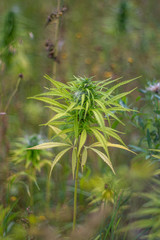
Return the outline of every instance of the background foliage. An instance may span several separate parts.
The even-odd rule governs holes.
[[[160,31],[159,25],[160,19],[160,3],[150,0],[110,0],[97,1],[60,0],[32,1],[9,0],[0,2],[0,186],[0,208],[2,213],[0,217],[0,239],[42,239],[47,236],[47,239],[63,239],[144,239],[159,239],[159,223],[158,219],[159,193],[160,110],[159,55],[160,47],[159,43]],[[79,228],[71,233],[74,184],[72,177],[72,172],[68,163],[72,156],[66,154],[67,161],[59,162],[55,168],[50,182],[48,178],[52,161],[57,154],[58,150],[33,150],[27,151],[28,148],[51,139],[51,133],[45,126],[38,126],[52,118],[52,112],[45,108],[43,103],[28,98],[46,91],[45,89],[52,85],[44,79],[45,74],[63,83],[67,83],[73,79],[73,75],[90,77],[94,76],[92,80],[113,79],[121,77],[126,80],[141,76],[136,80],[116,90],[115,95],[136,88],[128,97],[122,97],[118,103],[123,107],[131,108],[137,111],[127,113],[121,112],[118,116],[125,126],[121,125],[115,120],[112,124],[112,128],[126,133],[120,136],[130,149],[136,152],[136,157],[129,152],[114,148],[110,155],[116,174],[115,177],[102,161],[97,161],[97,154],[91,153],[88,159],[88,164],[84,169],[83,173],[79,173],[78,202],[78,220]],[[57,12],[58,3],[60,4]]]

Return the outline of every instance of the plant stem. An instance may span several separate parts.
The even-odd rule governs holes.
[[[16,85],[16,86],[9,99],[5,107],[4,112],[8,112],[7,111],[12,99],[18,90],[19,85],[21,81],[22,77],[19,77],[17,82]]]
[[[59,23],[59,16],[56,20],[55,33],[54,43],[55,45],[55,57],[57,57],[58,51],[58,37]],[[53,67],[53,71],[54,77],[56,80],[57,70],[57,62],[55,60]],[[60,6],[61,0],[57,0],[57,11],[59,14],[60,10]]]
[[[29,188],[30,186],[30,205],[32,208],[34,204],[34,200],[33,193],[34,195],[33,181],[34,180],[30,179]],[[31,176],[33,176],[36,180],[36,172],[34,168],[31,168]]]
[[[48,172],[48,176],[46,184],[46,210],[49,211],[50,203],[50,179],[49,174]],[[50,173],[50,168],[49,171]]]
[[[79,166],[80,162],[79,155],[77,158],[76,174],[75,178],[75,182],[74,197],[74,206],[73,221],[73,231],[75,229],[76,223],[77,209],[77,193],[78,179]]]

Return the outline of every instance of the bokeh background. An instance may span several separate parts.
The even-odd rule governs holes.
[[[50,87],[49,82],[43,76],[47,74],[57,80],[65,83],[73,79],[73,76],[81,76],[94,77],[94,80],[112,79],[120,77],[125,80],[140,77],[120,89],[124,92],[136,88],[129,97],[123,99],[122,104],[126,105],[139,111],[138,115],[122,114],[119,118],[127,125],[121,126],[116,122],[114,127],[125,133],[122,137],[124,142],[139,153],[136,159],[132,161],[133,155],[127,152],[115,150],[111,152],[111,157],[116,170],[119,171],[119,176],[123,178],[123,184],[127,178],[132,193],[146,191],[152,187],[148,185],[148,177],[152,176],[155,166],[149,166],[147,161],[151,156],[149,148],[159,148],[160,132],[159,113],[158,111],[153,125],[153,108],[159,104],[150,96],[145,101],[146,88],[151,84],[159,81],[160,69],[160,2],[151,0],[80,0],[33,0],[10,0],[4,1],[0,0],[0,7],[0,159],[1,163],[0,178],[1,185],[6,184],[8,177],[14,173],[14,166],[10,163],[15,145],[19,138],[27,139],[27,137],[37,134],[45,140],[51,137],[47,127],[39,126],[48,121],[51,115],[48,109],[44,108],[44,104],[29,98],[45,91],[45,88]],[[34,193],[34,206],[29,220],[34,227],[40,221],[35,218],[34,213],[41,215],[42,223],[47,215],[52,227],[55,222],[64,232],[71,228],[71,212],[73,189],[70,167],[66,162],[63,166],[59,164],[55,171],[51,188],[54,193],[51,197],[51,208],[55,215],[51,217],[42,211],[38,211],[45,206],[45,190],[39,192],[36,187],[31,185]],[[92,163],[86,171],[86,176],[82,176],[81,185],[83,193],[80,197],[79,203],[82,213],[81,220],[88,214],[90,207],[86,198],[90,196],[89,189],[98,182],[100,188],[111,178],[103,175],[105,171],[103,163],[97,163],[95,156],[90,156]],[[31,204],[29,197],[19,197],[27,192],[14,186],[8,197],[11,203],[20,198],[17,209],[30,215],[25,209]],[[131,210],[124,210],[122,227],[128,223],[125,219],[125,214],[132,212],[143,203],[133,197],[129,200],[131,205]],[[48,168],[44,172],[40,171],[37,175],[39,185],[44,189]],[[24,149],[30,145],[24,145],[42,142],[35,137],[28,140],[29,142],[16,146]],[[94,174],[101,174],[102,180],[97,177],[89,182],[88,177],[91,173],[91,168]],[[84,226],[84,236],[90,226],[94,227],[98,223],[87,220],[86,230]],[[140,233],[131,231],[126,239],[141,239],[136,237]],[[1,187],[1,194],[0,201],[4,203],[6,188]],[[80,238],[74,232],[70,239],[84,239],[80,234]],[[112,203],[112,191],[107,196]],[[123,235],[116,235],[116,239],[121,240]],[[51,155],[44,154],[45,158],[52,159]],[[87,181],[90,186],[85,186]],[[98,239],[108,239],[106,238],[94,238]],[[98,194],[102,190],[98,189]],[[25,153],[22,158],[26,157]]]

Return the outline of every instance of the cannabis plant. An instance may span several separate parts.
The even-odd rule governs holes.
[[[44,150],[31,150],[33,149],[27,150],[27,149],[37,145],[41,143],[42,141],[42,137],[39,135],[35,135],[37,134],[31,136],[27,136],[23,138],[18,139],[17,142],[14,143],[14,149],[12,153],[12,161],[16,164],[23,164],[24,167],[25,165],[25,169],[27,169],[31,168],[37,170],[35,171],[40,171],[40,170],[45,164],[49,164],[50,166],[50,162],[47,159],[51,157],[52,156],[51,152]]]
[[[111,127],[113,121],[116,120],[123,124],[116,115],[117,112],[131,111],[131,110],[120,105],[119,100],[123,97],[132,92],[133,90],[115,95],[113,95],[113,91],[121,86],[134,80],[121,81],[108,89],[109,85],[117,82],[121,78],[113,80],[109,79],[102,81],[95,81],[91,78],[83,77],[74,77],[74,80],[69,82],[66,84],[54,80],[48,76],[46,76],[53,86],[45,93],[40,94],[32,98],[48,103],[50,106],[46,106],[54,112],[53,117],[45,124],[51,128],[56,135],[54,137],[60,137],[62,141],[53,141],[41,144],[31,149],[42,149],[60,147],[64,148],[56,156],[52,164],[50,174],[55,166],[59,161],[68,151],[72,150],[72,173],[75,181],[74,202],[73,230],[75,228],[76,220],[77,193],[78,177],[79,168],[83,169],[87,160],[88,152],[92,151],[98,155],[111,169],[115,173],[113,166],[111,162],[108,147],[114,147],[128,150],[121,138],[118,131],[117,131]],[[114,139],[120,143],[120,144],[111,143],[110,138]]]
[[[36,176],[37,172],[40,172],[41,168],[48,165],[50,170],[51,162],[48,160],[52,157],[52,153],[46,150],[38,150],[28,149],[41,143],[43,138],[39,135],[34,134],[36,135],[28,136],[18,139],[14,144],[14,149],[12,152],[12,157],[11,159],[15,166],[16,164],[16,173],[12,174],[9,179],[11,185],[16,182],[19,183],[23,184],[25,187],[29,196],[30,196],[31,203],[30,203],[32,206],[33,202],[33,182],[35,183],[38,188],[39,188],[37,183]],[[29,185],[22,181],[21,180],[22,177],[27,177],[29,181]],[[46,191],[46,195],[49,195],[49,182],[47,181]],[[49,196],[46,196],[49,202]]]
[[[114,176],[111,172],[107,174],[106,173],[102,176],[98,176],[98,175],[90,177],[86,176],[83,176],[80,180],[80,188],[86,192],[87,190],[90,194],[90,195],[89,199],[91,204],[100,203],[110,203],[114,204],[114,200],[115,198],[118,194],[120,190],[120,185],[119,187],[118,179],[115,178],[115,174]]]

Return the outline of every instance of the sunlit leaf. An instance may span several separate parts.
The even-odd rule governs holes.
[[[71,149],[71,147],[67,148],[58,153],[53,161],[53,163],[52,163],[50,172],[49,177],[51,177],[51,173],[52,173],[54,167],[62,157],[65,153]]]
[[[100,112],[97,110],[92,110],[92,111],[94,114],[97,121],[101,128],[102,127],[103,129],[104,125],[104,119]]]
[[[82,153],[81,162],[81,166],[83,172],[83,167],[85,166],[87,159],[87,149],[85,146]]]
[[[112,165],[111,161],[109,159],[105,154],[98,150],[94,148],[89,148],[93,151],[96,152],[105,163],[110,167],[114,174],[115,174],[115,172]]]
[[[107,156],[109,156],[109,154],[107,146],[107,139],[105,139],[103,135],[95,128],[91,128],[90,130],[92,131],[96,138],[102,145],[102,146],[106,152]]]
[[[81,134],[79,144],[78,154],[79,154],[82,148],[86,141],[87,135],[86,130],[84,129]]]
[[[33,147],[27,149],[38,149],[36,150],[41,149],[45,149],[57,147],[62,147],[69,146],[69,144],[57,142],[46,142],[48,143],[43,143]]]

